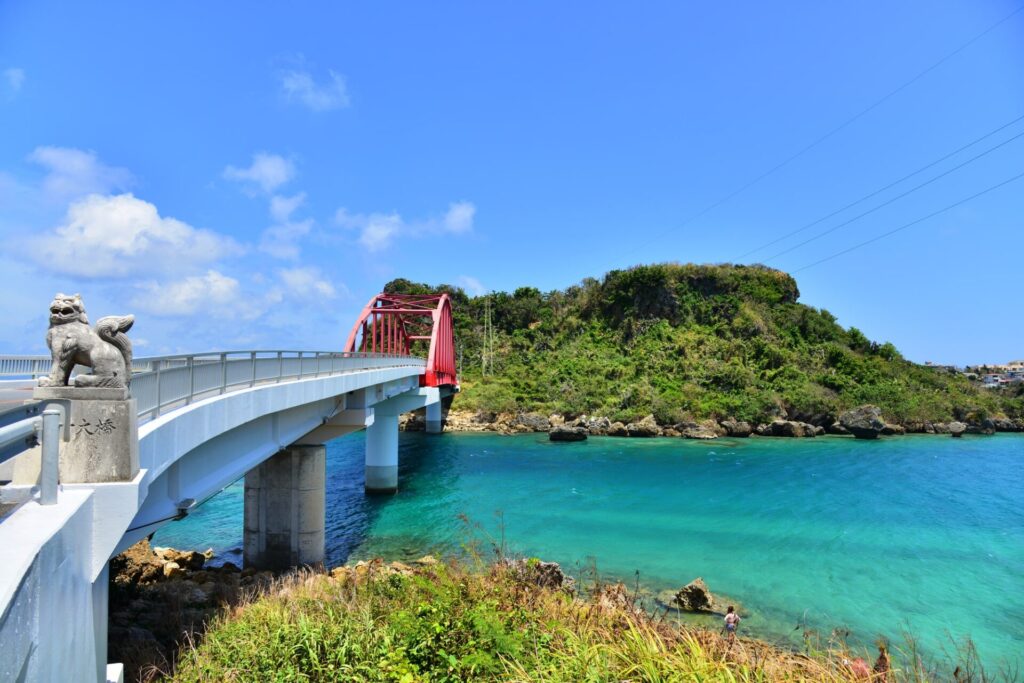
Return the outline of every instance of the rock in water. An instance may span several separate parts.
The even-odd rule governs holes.
[[[959,438],[965,433],[967,429],[967,425],[957,421],[955,421],[948,424],[948,430],[952,437]]]
[[[727,435],[734,438],[747,438],[752,434],[753,430],[752,426],[748,422],[742,421],[738,421],[733,418],[729,418],[720,422],[721,427],[725,430]]]
[[[705,582],[699,577],[679,590],[675,595],[675,602],[679,609],[686,611],[713,611],[714,598]]]
[[[584,427],[577,427],[560,425],[551,429],[549,433],[549,440],[553,441],[568,442],[581,441],[586,440],[588,436],[587,431]]]
[[[655,437],[661,435],[661,430],[656,421],[653,415],[648,415],[641,420],[627,425],[626,429],[628,436],[635,437]]]
[[[839,416],[840,424],[858,439],[875,439],[885,430],[886,424],[882,418],[880,408],[872,405],[864,405],[845,412]]]
[[[611,424],[608,429],[607,433],[611,436],[628,436],[629,434],[625,425],[621,422],[618,421]]]

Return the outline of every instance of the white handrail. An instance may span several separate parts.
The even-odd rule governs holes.
[[[136,400],[139,417],[156,418],[167,408],[188,405],[198,399],[253,387],[260,384],[331,375],[370,369],[401,366],[426,367],[426,360],[417,357],[378,353],[279,351],[218,351],[205,353],[134,359],[131,391]]]
[[[41,447],[39,505],[52,505],[57,502],[59,457],[59,446],[62,411],[55,408],[48,408],[39,416],[31,417],[0,427],[0,450],[10,446],[17,446],[13,449],[8,449],[0,458],[2,462],[16,455],[37,442]]]

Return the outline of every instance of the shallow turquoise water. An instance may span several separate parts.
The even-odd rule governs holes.
[[[960,438],[916,436],[863,443],[849,438],[724,440],[701,442],[672,439],[593,438],[578,444],[551,444],[543,434],[508,437],[475,434],[401,435],[400,493],[391,497],[365,497],[362,490],[363,436],[357,433],[328,444],[328,562],[378,555],[396,559],[459,549],[470,536],[460,514],[480,525],[475,534],[504,538],[512,551],[561,562],[573,572],[595,565],[602,578],[620,578],[654,591],[677,587],[700,575],[717,591],[741,602],[748,632],[771,639],[798,643],[800,623],[827,635],[835,628],[850,628],[853,642],[869,644],[880,633],[899,644],[904,627],[913,631],[927,656],[940,660],[954,638],[971,635],[987,664],[1024,659],[1024,437],[1013,435]],[[241,540],[242,487],[236,483],[184,520],[161,529],[153,543],[181,547],[211,547],[236,562]]]

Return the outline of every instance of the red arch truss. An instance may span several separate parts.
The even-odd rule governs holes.
[[[344,350],[348,352],[366,352],[411,355],[425,342],[429,342],[426,372],[421,378],[421,386],[457,385],[454,339],[450,298],[447,294],[429,295],[382,294],[371,299],[352,328]]]

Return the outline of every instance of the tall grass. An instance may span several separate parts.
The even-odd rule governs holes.
[[[424,681],[617,682],[705,681],[709,682],[814,681],[833,683],[883,679],[876,675],[858,678],[849,666],[850,653],[838,648],[807,656],[741,637],[732,642],[710,630],[684,627],[647,616],[623,585],[602,587],[586,600],[559,589],[541,588],[504,563],[473,571],[464,564],[426,564],[414,567],[377,561],[354,568],[339,568],[331,575],[304,570],[280,579],[267,592],[223,613],[198,641],[184,648],[175,669],[164,674],[172,681],[386,681],[413,683]],[[887,681],[921,681],[938,679],[919,664],[890,673]],[[974,659],[973,669],[958,671],[958,683],[992,680]]]

